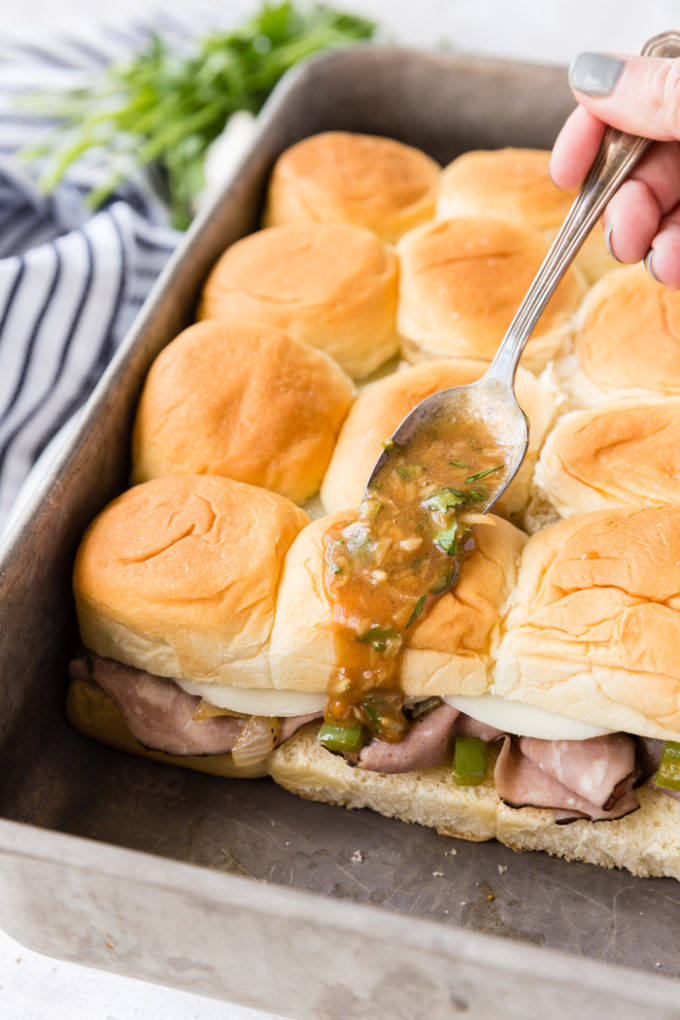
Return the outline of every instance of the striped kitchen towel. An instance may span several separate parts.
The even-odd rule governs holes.
[[[87,204],[87,193],[100,184],[106,171],[105,153],[76,163],[56,192],[46,197],[37,189],[37,169],[21,157],[21,150],[44,139],[51,122],[35,108],[17,102],[17,98],[34,90],[57,90],[82,85],[87,76],[144,44],[152,31],[185,38],[208,30],[215,10],[192,8],[185,16],[151,16],[147,23],[87,25],[66,33],[51,33],[41,38],[17,32],[0,38],[0,532],[6,524],[18,494],[33,465],[50,440],[83,403],[138,312],[156,278],[181,237],[169,224],[169,214],[144,174],[125,182],[96,214]]]

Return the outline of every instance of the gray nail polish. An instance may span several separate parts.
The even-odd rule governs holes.
[[[652,262],[654,253],[653,249],[650,249],[647,254],[644,260],[644,264],[647,271],[652,278],[655,282],[660,283],[654,272]]]
[[[620,262],[620,261],[615,254],[612,248],[611,242],[612,224],[607,220],[605,227],[605,243],[609,254],[616,262]]]
[[[624,61],[616,57],[605,54],[593,52],[583,52],[575,57],[569,68],[569,84],[576,90],[591,96],[605,96],[611,93],[624,67]]]

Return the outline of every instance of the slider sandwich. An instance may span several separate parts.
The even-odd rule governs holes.
[[[296,534],[309,522],[306,513],[287,499],[264,489],[219,476],[172,474],[132,487],[103,509],[84,534],[74,566],[73,587],[83,651],[72,661],[68,713],[71,722],[85,735],[127,751],[224,775],[263,775],[267,754],[299,725],[323,710],[323,698],[274,689],[269,662],[269,644],[283,559]]]
[[[539,232],[527,226],[487,215],[478,215],[428,222],[404,235],[397,246],[401,269],[397,322],[404,356],[411,362],[436,357],[470,358],[491,361],[521,301],[547,252],[548,244]],[[540,318],[526,346],[521,364],[532,371],[541,371],[570,338],[574,315],[586,290],[586,284],[580,272],[572,266],[565,275]]]
[[[393,249],[370,231],[348,223],[317,223],[311,222],[270,227],[256,232],[232,244],[217,261],[204,284],[197,317],[239,322],[255,320],[283,330],[332,356],[352,378],[361,378],[369,375],[397,352],[396,313],[398,264]]]
[[[680,397],[667,397],[654,400],[621,400],[563,414],[543,445],[533,478],[533,489],[525,520],[526,529],[531,532],[558,519],[619,506],[641,507],[680,503]]]
[[[139,483],[160,475],[203,473],[223,475],[277,492],[300,504],[317,492],[335,444],[337,433],[356,392],[352,381],[329,355],[268,324],[206,320],[188,327],[161,351],[148,373],[137,409],[132,446],[132,480]]]
[[[437,204],[437,219],[447,219],[462,216],[490,215],[525,225],[539,231],[548,242],[552,241],[565,218],[576,194],[560,189],[552,183],[549,171],[550,154],[548,150],[509,147],[495,150],[473,150],[463,153],[441,171]],[[576,257],[576,263],[590,285],[618,265],[607,250],[601,225],[590,233]]]
[[[641,264],[620,268],[602,278],[589,290],[578,311],[573,337],[573,346],[566,348],[555,361],[554,380],[567,396],[573,407],[590,407],[608,401],[631,397],[643,399],[680,395],[680,292],[672,291],[653,280]]]
[[[338,131],[330,131],[309,137],[285,150],[275,163],[269,183],[264,219],[264,226],[310,222],[346,222],[371,230],[386,241],[394,243],[403,233],[434,215],[440,171],[439,165],[422,151],[390,138]]]

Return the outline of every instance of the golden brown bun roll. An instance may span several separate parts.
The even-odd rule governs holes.
[[[397,262],[393,251],[372,232],[349,224],[335,223],[309,223],[268,228],[249,235],[229,247],[214,266],[204,286],[198,317],[244,321],[256,320],[282,329],[333,356],[350,375],[357,378],[368,375],[396,352],[398,345],[395,329],[397,290]]]
[[[568,212],[576,193],[564,191],[553,184],[549,172],[550,152],[546,150],[512,147],[495,150],[474,150],[464,153],[442,170],[436,211],[438,219],[449,219],[461,216],[489,215],[524,224],[541,232],[548,241],[552,241]],[[607,250],[602,225],[594,228],[576,257],[576,262],[589,284],[618,265]]]
[[[426,224],[413,230],[403,237],[398,246],[401,268],[398,329],[403,339],[403,351],[408,360],[415,361],[428,357],[446,357],[492,359],[547,250],[547,242],[534,230],[496,218],[479,216],[459,218]],[[570,269],[557,289],[536,327],[522,357],[522,365],[534,371],[542,370],[570,335],[573,316],[585,291],[585,283],[577,270]]]
[[[491,215],[526,224],[541,232],[553,232],[565,218],[573,200],[574,194],[558,188],[549,177],[550,151],[526,148],[507,147],[495,150],[470,150],[459,156],[441,171],[437,208],[438,218],[448,219],[464,215]]]
[[[501,801],[492,778],[496,752],[493,744],[488,747],[489,766],[486,779],[478,786],[457,786],[450,764],[402,774],[384,774],[350,766],[341,756],[328,753],[309,730],[300,732],[274,751],[267,761],[270,775],[282,787],[306,799],[356,808],[368,808],[387,816],[432,827],[442,834],[474,841],[496,839],[514,850],[539,850],[571,860],[579,860],[609,868],[623,868],[640,877],[669,876],[680,880],[680,802],[655,790],[643,787],[635,792],[642,808],[620,819],[596,824],[584,819],[565,825],[556,823],[551,809],[511,808]]]
[[[337,433],[355,393],[353,383],[336,362],[326,354],[274,327],[253,323],[225,323],[207,319],[186,329],[160,353],[150,370],[139,402],[133,438],[133,482],[141,482],[163,474],[200,473],[223,475],[276,491],[296,502],[303,502],[317,491],[332,452]]]
[[[402,663],[401,682],[405,695],[478,694],[488,689],[491,658],[499,640],[501,613],[514,584],[519,556],[526,536],[507,521],[491,515],[471,515],[478,547],[474,555],[464,562],[459,583],[452,591],[440,597],[413,627]],[[347,510],[313,521],[298,535],[285,560],[271,641],[271,664],[276,686],[291,690],[324,691],[337,665],[330,609],[323,582],[324,563],[323,536],[331,525],[347,517]]]
[[[75,561],[73,585],[83,645],[99,654],[162,676],[251,687],[270,687],[268,646],[281,567],[287,549],[308,518],[302,510],[280,495],[223,477],[204,475],[173,475],[154,479],[124,492],[102,511],[85,533]]]
[[[523,551],[517,587],[496,666],[494,693],[604,727],[659,738],[680,740],[680,506],[668,505],[637,510],[621,508],[572,517],[533,535]]]
[[[620,505],[638,507],[680,502],[680,398],[668,398],[655,401],[628,401],[602,405],[598,408],[572,412],[561,418],[545,442],[536,468],[535,483],[537,490],[557,511],[561,518]]]
[[[67,717],[76,730],[86,737],[121,751],[133,754],[146,759],[225,777],[244,778],[254,778],[268,774],[266,761],[244,766],[235,765],[231,754],[187,755],[175,756],[143,747],[132,733],[119,710],[102,688],[95,684],[72,678],[69,687],[66,709]]]
[[[351,223],[373,231],[388,242],[395,242],[404,232],[434,215],[440,168],[436,162],[420,150],[388,138],[338,131],[329,131],[307,138],[288,149],[278,159],[271,175],[264,218],[265,226],[296,223],[334,221]]]
[[[603,278],[591,288],[580,308],[574,334],[574,354],[560,359],[556,367],[559,381],[576,407],[592,406],[603,401],[625,397],[651,397],[680,395],[680,292],[671,290],[655,282],[641,264],[621,268]]]
[[[464,359],[427,361],[404,369],[370,384],[362,391],[352,406],[341,430],[321,488],[321,500],[327,513],[360,504],[366,482],[382,450],[382,442],[391,436],[401,421],[420,401],[444,388],[470,383],[479,378],[488,366],[485,362]],[[494,509],[502,516],[514,517],[521,512],[529,497],[532,473],[541,444],[556,416],[555,398],[529,371],[519,368],[516,377],[516,390],[519,402],[530,421],[530,440],[528,452],[519,474]]]

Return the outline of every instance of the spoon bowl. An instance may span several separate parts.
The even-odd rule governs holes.
[[[462,430],[476,435],[476,447],[497,450],[503,467],[486,480],[483,505],[477,508],[486,512],[498,501],[520,468],[528,446],[529,436],[527,418],[518,403],[512,386],[489,371],[475,383],[448,388],[434,393],[419,403],[400,424],[392,436],[392,442],[402,449],[416,444],[421,437],[429,432],[440,432],[443,426],[448,432],[457,433]],[[367,493],[387,461],[389,451],[384,451],[374,466],[367,488]]]

